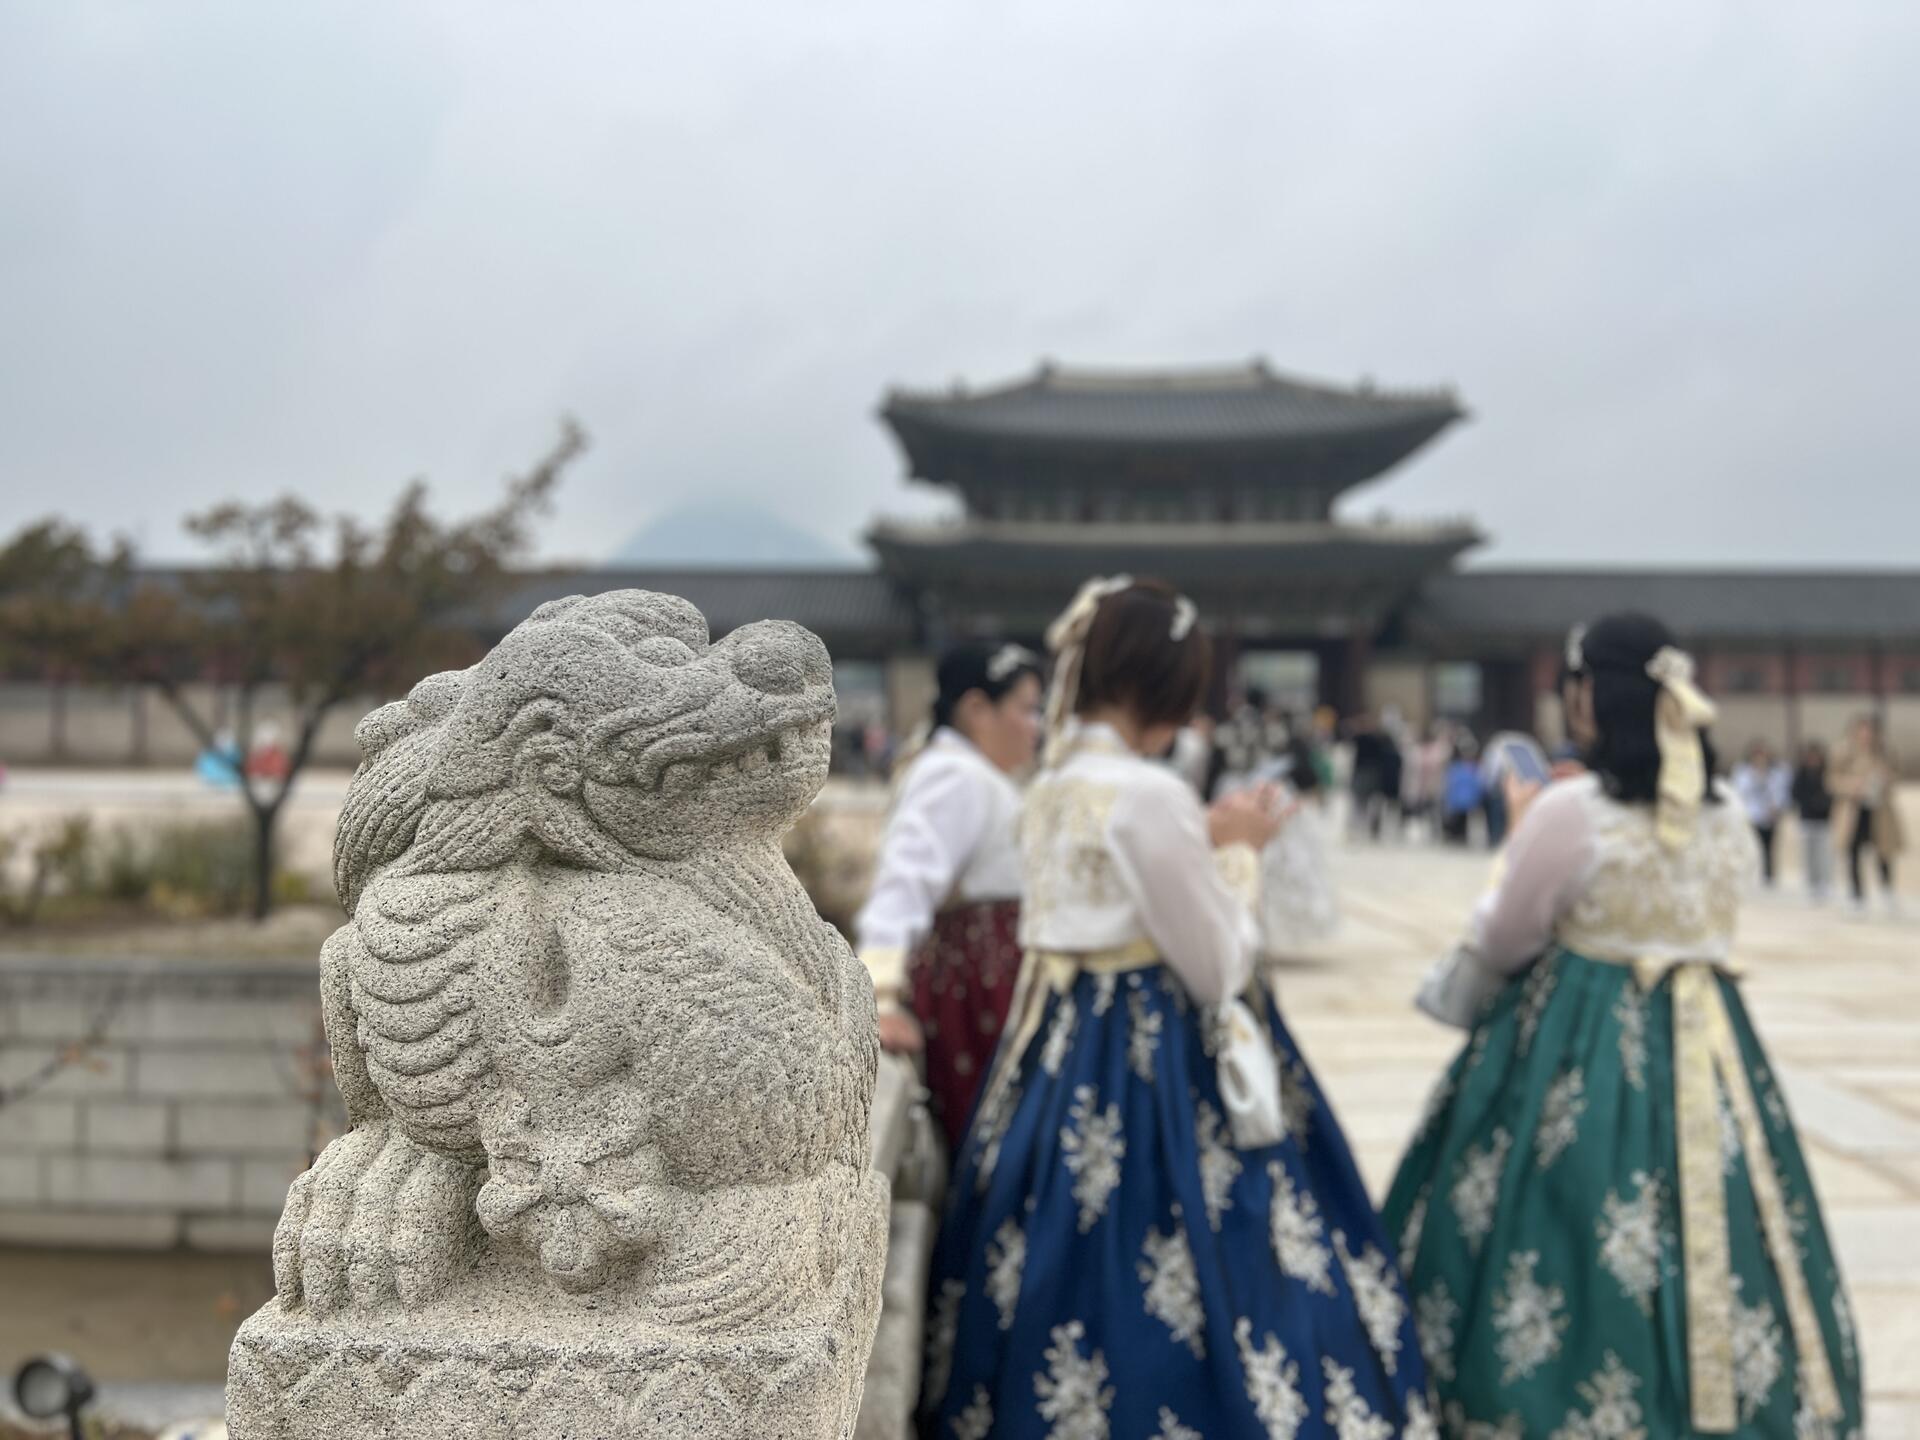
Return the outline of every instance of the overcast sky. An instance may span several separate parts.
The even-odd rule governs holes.
[[[849,547],[874,513],[926,511],[872,413],[887,385],[997,381],[1036,362],[1169,365],[1253,357],[1316,378],[1456,386],[1475,416],[1349,508],[1474,516],[1497,538],[1483,560],[1920,564],[1915,360],[1920,347],[1920,12],[1910,1],[1718,0],[1642,4],[1088,3],[540,3],[215,4],[0,0],[0,531],[55,510],[174,558],[191,554],[178,517],[216,499],[298,490],[328,508],[375,512],[415,473],[452,509],[476,507],[573,412],[595,437],[543,535],[550,557],[602,558],[655,513],[719,497],[763,507]]]

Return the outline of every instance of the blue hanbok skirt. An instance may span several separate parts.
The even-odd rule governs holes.
[[[1421,1354],[1394,1256],[1333,1115],[1271,1004],[1264,1006],[1282,1066],[1287,1134],[1279,1144],[1243,1151],[1234,1146],[1219,1092],[1210,1021],[1162,963],[1127,970],[1079,971],[1037,1005],[1038,1029],[983,1093],[961,1152],[930,1278],[929,1348],[920,1417],[924,1440],[1280,1440],[1316,1436],[1377,1440],[1437,1436]],[[1019,1042],[1009,1019],[1008,1052]]]

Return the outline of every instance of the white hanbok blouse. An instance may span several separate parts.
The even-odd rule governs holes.
[[[949,905],[1020,898],[1023,866],[1014,833],[1022,799],[1014,782],[956,730],[942,726],[906,769],[884,830],[870,892],[854,921],[856,946],[882,1001],[897,1000],[904,990],[907,955],[931,930],[938,912]]]
[[[1556,944],[1602,962],[1667,964],[1691,960],[1725,963],[1731,955],[1739,902],[1758,877],[1758,842],[1738,803],[1721,787],[1718,803],[1703,805],[1691,839],[1676,851],[1663,846],[1656,831],[1654,806],[1617,801],[1606,795],[1597,777],[1589,774],[1553,782],[1532,804],[1508,840],[1493,885],[1475,907],[1464,945],[1430,974],[1418,1000],[1422,1008],[1446,1022],[1470,1027],[1494,992]]]
[[[1213,851],[1205,811],[1193,789],[1166,766],[1137,756],[1109,726],[1078,724],[1069,735],[1066,759],[1031,785],[1019,824],[1027,888],[1019,930],[1026,949],[1079,954],[1106,952],[1148,941],[1199,1004],[1215,1004],[1240,992],[1249,979],[1259,943],[1252,905],[1259,882],[1254,850],[1244,844]]]

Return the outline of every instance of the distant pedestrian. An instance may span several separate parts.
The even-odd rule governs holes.
[[[1478,763],[1464,748],[1459,748],[1447,769],[1441,799],[1441,825],[1443,837],[1449,845],[1467,845],[1472,815],[1483,807],[1484,793]]]
[[[1352,724],[1352,765],[1350,781],[1351,805],[1348,828],[1351,834],[1363,834],[1375,841],[1380,840],[1387,804],[1398,802],[1398,747],[1370,714],[1361,714]],[[1394,788],[1391,792],[1386,789],[1390,777]]]
[[[1755,833],[1760,847],[1763,883],[1771,889],[1776,877],[1775,842],[1779,822],[1791,803],[1792,772],[1782,762],[1776,761],[1769,747],[1761,740],[1750,745],[1743,761],[1734,768],[1731,778],[1732,786]]]
[[[1886,747],[1879,718],[1868,714],[1855,721],[1849,740],[1837,753],[1829,774],[1829,784],[1837,802],[1835,818],[1835,836],[1847,850],[1850,885],[1855,906],[1864,909],[1866,902],[1861,866],[1862,851],[1873,851],[1889,910],[1896,909],[1893,863],[1904,847],[1904,833],[1895,803],[1896,762]]]
[[[1802,837],[1805,877],[1810,897],[1817,903],[1824,903],[1833,881],[1834,867],[1831,830],[1833,797],[1827,781],[1828,758],[1825,746],[1816,740],[1803,745],[1799,764],[1793,775],[1791,794]]]

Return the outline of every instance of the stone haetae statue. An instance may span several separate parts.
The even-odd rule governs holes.
[[[243,1325],[231,1353],[227,1411],[234,1440],[366,1437],[841,1436],[851,1428],[879,1304],[887,1219],[886,1183],[869,1167],[868,1128],[877,1055],[872,987],[839,935],[820,919],[780,852],[780,837],[816,796],[826,774],[835,702],[826,648],[798,625],[763,621],[709,644],[702,614],[671,595],[622,591],[545,603],[472,669],[435,675],[364,720],[356,733],[366,757],[350,788],[335,843],[336,883],[352,918],[323,947],[321,985],[336,1077],[352,1124],[293,1185],[273,1246],[278,1295]]]

